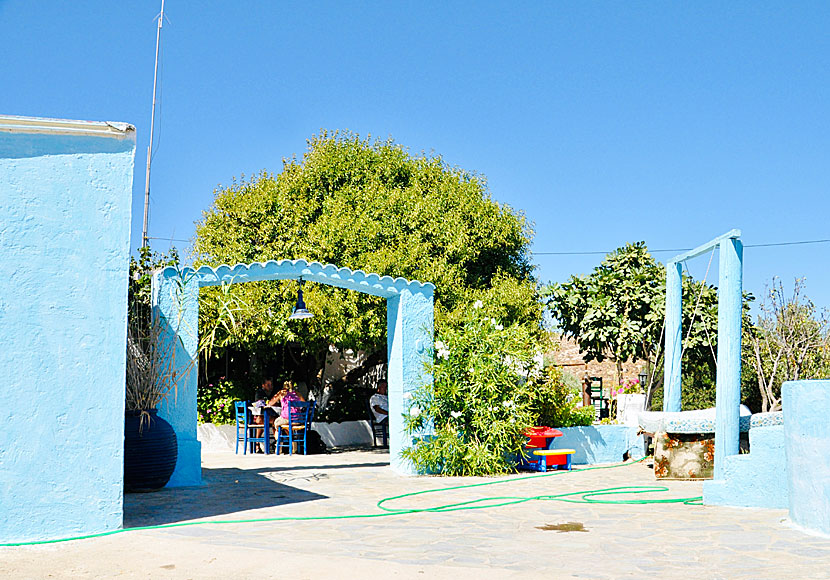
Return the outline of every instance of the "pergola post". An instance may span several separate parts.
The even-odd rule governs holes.
[[[669,262],[666,266],[665,359],[663,412],[681,412],[681,366],[682,344],[682,277],[681,264],[677,262]]]
[[[201,484],[201,444],[197,438],[198,319],[199,315],[199,284],[195,278],[181,273],[173,278],[162,278],[159,272],[154,275],[152,301],[153,325],[158,324],[159,340],[165,344],[160,352],[172,354],[177,373],[180,377],[175,393],[159,406],[159,415],[170,423],[176,433],[178,450],[176,467],[169,481],[168,486],[188,486]]]
[[[721,242],[719,247],[718,333],[715,439],[715,455],[714,476],[715,480],[723,478],[725,457],[739,454],[739,430],[741,387],[741,340],[742,318],[742,242],[738,239],[728,239]]]
[[[427,364],[431,355],[433,331],[433,296],[420,293],[414,294],[404,289],[400,294],[387,298],[387,329],[390,459],[393,470],[403,474],[415,474],[414,467],[400,457],[401,450],[412,445],[404,431],[403,414],[407,411],[406,406],[407,394],[428,382],[432,383],[432,377],[428,371]]]

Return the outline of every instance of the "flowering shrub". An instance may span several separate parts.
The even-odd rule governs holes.
[[[234,402],[246,399],[245,391],[238,385],[222,376],[216,383],[212,383],[199,387],[197,394],[197,401],[198,423],[235,424],[235,417]]]
[[[614,397],[619,394],[635,394],[642,393],[642,389],[638,379],[624,379],[618,387],[611,389],[611,396]]]
[[[408,414],[404,418],[406,432],[415,436],[415,444],[403,451],[403,456],[411,460],[420,471],[449,475],[485,475],[515,470],[515,459],[526,440],[523,432],[535,422],[536,417],[533,409],[535,382],[530,379],[533,372],[537,343],[535,334],[525,326],[517,325],[505,327],[485,313],[481,301],[477,301],[458,327],[443,329],[435,343],[435,361],[431,368],[434,384],[424,386],[414,392],[408,402]]]

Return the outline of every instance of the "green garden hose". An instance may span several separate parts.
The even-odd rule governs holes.
[[[661,486],[623,486],[601,489],[585,490],[553,495],[523,496],[494,496],[446,504],[424,508],[395,508],[385,507],[387,503],[415,496],[488,486],[553,476],[561,474],[621,467],[641,461],[575,469],[571,471],[555,471],[515,478],[504,479],[407,493],[382,499],[376,503],[380,511],[376,513],[330,516],[293,516],[249,519],[197,521],[127,528],[92,534],[46,540],[8,543],[0,543],[0,547],[9,547],[50,544],[101,537],[128,532],[202,525],[237,524],[271,522],[358,519],[386,517],[427,512],[438,513],[500,507],[535,501],[558,501],[572,503],[641,505],[648,504],[669,504],[702,505],[702,496],[682,498],[656,499],[606,499],[609,497],[669,491],[669,488]]]

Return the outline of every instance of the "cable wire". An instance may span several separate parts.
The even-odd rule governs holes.
[[[816,239],[814,240],[807,240],[786,242],[782,242],[755,244],[745,244],[743,248],[755,248],[785,246],[826,243],[830,243],[830,239]],[[604,255],[611,253],[607,251],[576,251],[572,252],[530,252],[534,255]],[[676,252],[690,251],[693,248],[677,248],[673,249],[660,249],[648,250],[651,254],[655,253]]]

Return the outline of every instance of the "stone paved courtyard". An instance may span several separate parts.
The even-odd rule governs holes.
[[[677,504],[615,505],[530,501],[507,506],[465,511],[411,513],[369,518],[211,524],[125,532],[105,537],[38,546],[0,548],[0,578],[351,578],[355,577],[430,578],[830,578],[830,539],[808,535],[786,525],[787,510],[761,510]],[[229,453],[203,454],[204,486],[125,496],[125,526],[140,527],[195,521],[249,520],[279,517],[345,516],[378,513],[377,500],[405,493],[495,480],[482,478],[401,477],[390,472],[387,452],[364,450],[310,456],[236,455]],[[665,485],[670,491],[647,496],[662,499],[701,495],[700,482],[656,482],[647,463],[609,469],[563,472],[547,477],[510,476],[505,483],[409,497],[387,504],[396,509],[420,509],[496,496],[532,497],[623,486]]]

